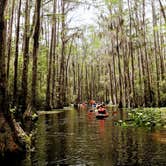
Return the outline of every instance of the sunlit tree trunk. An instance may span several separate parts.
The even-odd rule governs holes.
[[[9,72],[10,64],[11,54],[11,50],[12,36],[13,24],[14,10],[15,4],[15,0],[12,0],[11,11],[10,15],[11,17],[10,18],[8,30],[8,34],[7,49],[7,79],[9,79]]]
[[[74,60],[73,59],[72,63],[73,77],[73,95],[76,95],[76,77],[75,64]]]
[[[48,63],[47,81],[46,99],[46,108],[44,109],[49,110],[52,108],[52,102],[51,98],[52,100],[51,93],[53,81],[52,83],[53,78],[52,80],[53,76],[52,74],[53,62],[53,51],[55,54],[54,50],[54,48],[55,50],[54,45],[55,47],[54,42],[56,45],[55,41],[55,37],[56,31],[55,33],[56,21],[54,14],[52,17],[52,23],[51,38],[50,46],[49,50]],[[56,13],[56,0],[54,0],[53,3],[53,13]]]
[[[127,107],[128,105],[128,101],[127,101],[129,97],[128,96],[128,86],[127,75],[127,71],[126,66],[128,65],[127,62],[127,46],[125,45],[127,45],[124,41],[123,46],[123,67],[124,81],[123,85],[124,83],[124,89],[123,87],[124,91],[124,103],[125,101],[124,106]]]
[[[109,69],[110,83],[110,87],[111,93],[110,91],[112,104],[115,104],[114,97],[113,92],[114,94],[113,87],[113,81],[112,83],[113,79],[113,76],[112,67],[110,63],[108,65]]]
[[[142,105],[140,106],[145,105],[146,94],[145,92],[147,88],[145,87],[147,86],[146,83],[145,73],[144,58],[141,44],[141,40],[143,39],[139,38],[138,41],[138,47],[140,48],[137,48],[138,65],[139,73],[139,85],[141,93],[140,94],[140,99],[139,104]],[[138,15],[139,11],[139,2],[136,0],[135,1],[135,7],[134,5],[135,13],[135,18],[134,25],[136,33],[136,36],[141,36],[140,29],[139,31],[140,27],[140,23],[139,14]],[[141,12],[140,13],[141,15]]]
[[[86,95],[85,93],[86,97],[86,100],[90,100],[89,91],[89,80],[88,71],[88,67],[86,63],[85,68],[85,89]]]
[[[61,51],[60,66],[59,81],[59,88],[58,92],[57,107],[59,108],[63,108],[64,104],[64,93],[65,95],[64,89],[64,85],[65,67],[64,69],[65,61],[65,43],[66,45],[65,36],[65,32],[66,34],[65,29],[65,1],[63,0],[61,2],[62,17],[61,26]]]
[[[115,100],[115,104],[119,103],[118,102],[118,97],[117,92],[118,94],[117,89],[117,84],[116,71],[116,65],[115,58],[115,54],[112,49],[112,58],[113,62],[112,60],[113,64],[112,62],[113,68],[113,73],[114,87]],[[112,42],[112,48],[113,46],[113,40]]]
[[[36,0],[36,7],[35,5],[36,10],[34,11],[36,11],[35,16],[35,22],[33,38],[33,58],[32,75],[32,88],[31,95],[32,93],[31,99],[31,103],[33,108],[36,108],[36,97],[37,81],[37,69],[38,63],[37,65],[38,60],[38,56],[39,44],[40,28],[40,14],[41,0]]]
[[[27,102],[28,86],[28,72],[29,56],[29,38],[30,40],[29,32],[30,20],[29,16],[30,18],[30,13],[29,0],[26,0],[25,9],[25,17],[24,34],[24,39],[23,56],[23,64],[22,81],[22,85],[21,90],[22,92],[20,100],[21,103],[20,103],[22,107],[22,113],[25,112],[25,111],[27,107]]]
[[[54,33],[53,48],[53,61],[52,66],[53,64],[52,80],[52,89],[51,98],[53,107],[56,107],[56,93],[55,95],[56,91],[56,77],[58,77],[58,72],[56,72],[58,69],[58,55],[57,50],[59,35],[58,36],[59,29],[59,25],[58,27],[59,21],[56,17],[58,5],[57,2],[57,0],[55,0],[54,5],[55,5],[54,22]]]
[[[18,96],[18,89],[17,85],[18,86],[17,84],[18,80],[17,82],[18,78],[18,62],[19,50],[19,46],[20,30],[20,22],[21,6],[21,0],[19,0],[18,10],[17,15],[17,21],[16,32],[16,36],[15,51],[14,66],[14,79],[13,83],[14,81],[13,90],[13,106],[15,106],[17,102]]]
[[[148,91],[145,93],[146,97],[145,104],[147,106],[151,106],[152,102],[152,97],[151,82],[150,71],[149,66],[149,62],[147,49],[146,40],[146,31],[145,16],[145,0],[143,0],[142,9],[143,7],[142,11],[143,9],[142,18],[143,19],[142,22],[143,20],[142,24],[143,30],[142,28],[143,34],[143,41],[144,51],[145,57],[144,61],[145,59],[146,68],[147,84]]]
[[[139,94],[137,98],[135,95],[135,100],[137,100],[137,102],[138,106],[142,106],[144,103],[144,99],[143,95],[144,97],[143,90],[143,80],[142,75],[141,60],[141,53],[139,48],[136,48],[137,62],[138,69],[139,73],[138,71],[139,87],[140,91],[141,92],[137,92],[137,94],[139,93],[140,95]],[[133,22],[135,30],[136,36],[139,36],[140,35],[139,31],[140,25],[140,23],[138,15],[138,1],[135,0],[134,5],[135,12],[133,14],[135,18]],[[138,42],[140,40],[139,38]],[[138,43],[139,45],[139,42]]]
[[[74,38],[73,37],[69,46],[69,50],[66,62],[65,69],[65,82],[64,89],[65,93],[64,91],[65,95],[64,93],[65,97],[64,95],[64,101],[65,105],[69,105],[68,104],[67,98],[69,97],[67,97],[69,92],[68,91],[68,77],[69,77],[68,73],[69,67],[69,63],[72,51],[72,47]]]
[[[77,104],[79,104],[81,100],[81,80],[80,82],[81,77],[80,74],[81,76],[80,65],[78,62],[77,67],[77,80],[78,78],[77,85],[78,83],[77,88],[78,88],[77,95]]]
[[[93,82],[94,69],[93,64],[91,64],[90,73],[91,71],[90,76],[90,98],[93,99],[94,97],[94,80]]]
[[[163,23],[161,17],[161,12],[160,14],[160,32],[158,32],[158,38],[157,39],[160,52],[159,54],[160,56],[160,61],[161,75],[161,79],[164,80],[165,78],[165,56],[164,58],[165,53],[164,50],[166,50],[164,46],[163,48],[164,42],[165,44],[164,37],[165,35],[164,34],[163,27],[162,29]]]
[[[130,1],[128,0],[128,6],[129,10],[128,8],[129,12],[129,24],[130,30],[128,31],[130,31],[129,46],[129,54],[131,58],[131,63],[132,77],[131,75],[132,79],[131,78],[132,82],[132,95],[133,93],[132,98],[132,105],[134,108],[136,104],[135,95],[135,85],[134,81],[135,79],[134,64],[134,57],[133,48],[132,44],[133,46],[132,41],[132,24],[131,19],[132,21],[132,15],[131,10]]]
[[[97,66],[97,70],[96,74],[97,72],[96,79],[97,88],[96,91],[97,89],[96,95],[97,93],[96,99],[98,102],[99,100],[99,96],[98,92],[99,93],[101,88],[100,83],[101,72],[100,74],[101,70],[100,67],[101,65],[99,61],[99,64]]]

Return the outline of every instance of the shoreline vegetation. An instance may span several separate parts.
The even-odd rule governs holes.
[[[155,108],[151,107],[152,108],[143,108],[129,109],[128,114],[128,119],[123,121],[121,120],[118,121],[117,125],[125,127],[144,127],[148,129],[166,129],[166,108],[164,107],[159,108]]]

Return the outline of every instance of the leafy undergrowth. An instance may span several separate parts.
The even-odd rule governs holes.
[[[124,121],[120,120],[119,119],[118,125],[125,127],[131,126],[140,127],[145,127],[149,129],[155,128],[159,128],[166,127],[166,111],[158,108],[146,108],[142,109],[134,109],[128,112],[128,119]]]

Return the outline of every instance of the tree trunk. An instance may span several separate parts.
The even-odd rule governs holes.
[[[110,83],[111,96],[111,100],[113,105],[115,104],[113,93],[114,93],[113,90],[113,85],[112,82],[113,78],[112,74],[113,76],[112,72],[112,68],[110,62],[108,65],[109,69]]]
[[[117,84],[116,73],[116,67],[115,56],[114,52],[112,52],[113,60],[113,74],[114,86],[115,100],[116,105],[118,102],[117,88]]]
[[[166,16],[163,4],[162,5],[161,0],[159,0],[161,10],[165,21],[165,25],[166,23]]]
[[[77,69],[78,75],[77,73],[78,77],[77,80],[78,78],[77,84],[78,82],[77,88],[78,86],[77,99],[77,104],[79,104],[81,100],[81,83],[80,76],[81,78],[80,74],[81,76],[80,72],[81,74],[80,69],[80,65],[79,63],[78,63],[77,67],[78,65]]]
[[[133,48],[132,44],[133,46],[132,39],[132,21],[131,23],[132,17],[131,8],[129,0],[128,1],[129,15],[129,21],[130,27],[129,25],[130,29],[129,31],[130,31],[129,46],[129,54],[131,58],[132,73],[132,80],[131,78],[132,82],[132,95],[133,93],[132,100],[132,106],[135,107],[136,106],[135,93],[135,85],[134,81],[135,77],[134,68],[134,57],[133,52]]]
[[[24,113],[26,111],[27,107],[27,102],[28,86],[28,72],[29,56],[29,38],[30,40],[29,33],[30,20],[29,16],[30,17],[29,0],[26,0],[25,13],[25,22],[24,37],[24,41],[23,58],[23,64],[22,81],[22,92],[20,100],[22,108],[20,109],[22,109],[22,113]]]
[[[147,83],[148,88],[147,95],[145,92],[146,97],[147,96],[145,101],[145,105],[148,106],[152,106],[152,97],[151,82],[150,73],[149,66],[149,62],[147,50],[146,39],[146,32],[145,17],[145,0],[143,0],[143,17],[142,15],[143,19],[143,24],[142,22],[143,29],[142,29],[143,31],[143,35],[144,33],[143,38],[143,44],[144,48],[145,60],[144,58],[146,66]]]
[[[66,45],[65,36],[65,32],[66,34],[65,29],[65,2],[66,1],[62,0],[61,4],[62,12],[62,18],[61,29],[62,27],[61,34],[61,44],[62,44],[61,48],[61,52],[60,67],[59,85],[59,89],[58,92],[59,90],[57,105],[58,108],[63,108],[64,104],[64,80],[65,72],[64,74],[65,70],[64,72],[65,68],[64,69],[65,61],[65,43]]]
[[[18,91],[17,93],[18,89],[17,87],[18,71],[18,63],[19,49],[19,45],[20,29],[20,22],[21,6],[21,0],[19,0],[19,4],[18,8],[17,19],[16,36],[15,52],[14,67],[14,78],[13,93],[13,105],[14,107],[17,103],[18,97]]]
[[[118,64],[119,78],[119,89],[120,93],[118,106],[120,107],[118,108],[122,108],[123,107],[122,94],[122,74],[121,69],[120,56],[119,47],[119,43],[118,45],[119,39],[118,29],[117,27],[116,36],[117,34],[116,39],[116,44],[117,44],[116,48],[118,60]]]
[[[51,98],[52,102],[52,106],[55,107],[55,94],[56,80],[56,76],[57,76],[56,72],[56,68],[58,68],[56,65],[57,61],[58,63],[58,57],[56,60],[57,55],[56,57],[56,53],[57,43],[58,43],[57,40],[58,40],[57,35],[58,37],[57,33],[58,35],[57,26],[57,19],[55,15],[54,17],[54,34],[53,38],[54,36],[53,45],[53,60],[52,64],[53,66],[52,81],[52,93]],[[57,12],[57,0],[55,0],[54,3],[55,8],[54,11],[56,15]]]
[[[15,4],[15,0],[12,0],[11,15],[9,25],[8,35],[7,50],[7,79],[9,79],[9,70],[10,66],[11,52],[11,46],[12,36],[13,24],[14,10]]]
[[[72,63],[73,77],[73,95],[76,95],[76,77],[75,64],[74,59]]]
[[[129,89],[128,86],[127,75],[127,71],[126,66],[128,65],[127,62],[127,45],[124,40],[123,47],[123,62],[124,66],[123,64],[124,79],[124,103],[125,101],[124,106],[127,107],[128,105],[128,97],[129,99],[128,94]]]
[[[65,69],[65,89],[64,87],[65,92],[64,101],[65,105],[68,105],[67,99],[68,91],[68,74],[69,62],[71,55],[73,42],[74,38],[73,37],[69,47],[68,57],[67,57]]]
[[[157,41],[155,40],[157,40],[156,36],[157,38],[156,34],[155,29],[154,29],[157,24],[156,23],[156,15],[155,10],[154,3],[152,0],[152,10],[153,24],[153,31],[154,45],[155,62],[156,68],[156,83],[157,95],[156,102],[157,106],[159,106],[160,100],[159,82],[160,81],[159,72],[158,57],[159,52],[157,46]]]
[[[6,31],[5,20],[4,15],[7,2],[7,0],[1,0],[0,3],[0,112],[2,112],[6,114],[8,111],[8,103],[7,99],[8,101],[7,94],[7,81],[6,68],[5,53],[6,41],[5,39],[6,35]]]
[[[47,79],[47,83],[46,98],[46,105],[45,109],[48,110],[50,110],[52,108],[51,93],[52,77],[53,75],[52,74],[53,58],[53,49],[56,49],[54,48],[53,47],[54,43],[55,27],[55,16],[51,16],[53,17],[52,20],[52,25],[51,38],[50,47],[48,59],[48,68]],[[56,13],[56,0],[54,0],[53,9],[53,13]]]
[[[39,43],[40,27],[40,14],[41,0],[36,0],[36,7],[35,5],[36,10],[34,11],[36,11],[35,16],[35,22],[33,38],[34,43],[33,44],[33,57],[32,74],[32,88],[31,95],[32,93],[31,98],[31,104],[32,108],[36,109],[36,97],[37,81],[37,69],[38,63],[37,65],[38,57]]]

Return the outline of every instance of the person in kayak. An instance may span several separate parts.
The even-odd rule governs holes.
[[[104,106],[102,105],[101,104],[98,108],[98,113],[102,114],[106,114],[106,110]]]

